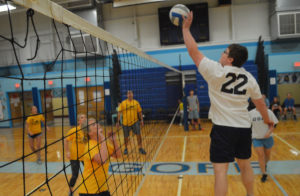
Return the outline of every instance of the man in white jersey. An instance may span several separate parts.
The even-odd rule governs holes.
[[[200,73],[207,82],[209,89],[209,95],[211,104],[209,113],[209,117],[213,123],[213,127],[211,133],[210,159],[213,164],[215,176],[215,195],[220,196],[226,195],[228,187],[227,176],[228,164],[236,159],[241,172],[242,181],[246,189],[248,196],[253,195],[254,174],[249,159],[251,156],[251,124],[249,114],[247,109],[249,96],[251,97],[258,110],[262,115],[264,121],[270,128],[273,127],[273,122],[269,119],[266,105],[263,99],[258,85],[254,77],[248,72],[241,67],[246,61],[248,57],[248,53],[246,48],[237,44],[230,45],[222,54],[219,62],[214,61],[207,58],[198,50],[197,44],[191,34],[190,29],[193,18],[193,14],[191,11],[185,19],[183,16],[183,23],[182,28],[184,41],[189,53]]]
[[[268,126],[264,123],[263,119],[260,113],[254,108],[249,112],[252,123],[252,140],[254,148],[258,156],[258,159],[261,171],[263,175],[262,176],[261,181],[264,182],[267,180],[267,175],[266,170],[268,161],[270,160],[271,150],[274,144],[274,141],[272,135],[273,130],[272,129],[270,130]],[[272,111],[268,109],[268,114],[269,118],[273,121],[275,125],[278,123],[278,120]]]

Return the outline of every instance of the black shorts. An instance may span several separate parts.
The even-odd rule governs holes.
[[[110,196],[110,192],[108,191],[104,191],[104,192],[93,194],[84,194],[80,193],[79,196]]]
[[[125,138],[129,137],[130,130],[132,130],[134,134],[139,135],[140,133],[140,125],[139,121],[135,122],[133,125],[129,126],[124,126],[123,124],[123,128],[124,136]]]
[[[31,135],[28,133],[28,136],[33,139],[41,135],[42,133],[35,134]]]
[[[252,133],[251,128],[241,128],[229,127],[225,126],[213,125],[212,130],[210,135],[211,139],[210,150],[210,161],[214,163],[224,163],[233,162],[235,158],[242,159],[250,159],[251,155]]]

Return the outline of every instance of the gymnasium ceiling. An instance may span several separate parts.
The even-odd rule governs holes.
[[[96,3],[100,4],[111,3],[113,4],[113,7],[117,7],[130,6],[134,5],[152,3],[166,1],[172,1],[170,0],[50,0],[52,1],[63,6],[64,7],[70,10],[77,9],[83,9],[87,8],[94,7]],[[25,9],[23,9],[17,5],[13,3],[13,1],[9,3],[11,4],[17,8],[14,12],[17,11],[21,11]],[[0,5],[3,4],[2,0],[0,0]]]
[[[132,5],[141,4],[152,3],[164,1],[171,1],[169,0],[114,0],[113,5],[115,7],[129,6]]]
[[[119,7],[136,5],[141,4],[153,3],[169,1],[174,1],[176,0],[50,0],[52,1],[63,6],[64,7],[70,10],[79,9],[83,9],[88,8],[95,7],[95,4],[99,4],[112,3],[114,8],[115,7]],[[255,2],[254,1],[254,0],[232,0],[232,4],[251,3]],[[217,5],[218,4],[218,0],[201,0],[201,2],[209,2]],[[267,2],[271,0],[255,0],[256,3],[261,2]],[[16,6],[18,11],[19,10],[23,8]],[[0,0],[0,5],[3,4],[3,0]],[[178,3],[180,1],[178,0],[177,0]]]
[[[164,1],[171,1],[169,0],[51,0],[66,7],[70,7],[70,5],[79,4],[77,5],[81,4],[86,5],[87,3],[91,3],[91,4],[95,2],[98,3],[113,3],[113,6],[116,7],[128,6],[140,4],[152,3]]]

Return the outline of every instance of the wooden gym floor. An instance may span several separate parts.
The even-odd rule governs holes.
[[[114,170],[116,175],[111,175],[108,181],[110,192],[116,195],[138,195],[142,196],[155,195],[159,196],[188,195],[202,196],[213,195],[214,178],[213,173],[212,166],[209,162],[209,148],[210,140],[209,135],[211,127],[211,123],[207,121],[202,121],[203,131],[193,131],[185,132],[182,126],[177,125],[173,125],[168,129],[169,125],[164,123],[148,125],[143,129],[143,142],[147,152],[147,156],[142,156],[137,153],[136,142],[135,137],[130,140],[132,145],[129,149],[130,153],[127,157],[123,156],[119,161],[124,160],[125,163],[135,162],[137,169],[143,161],[147,162],[148,169],[141,170],[145,176],[133,171],[126,174],[119,170]],[[300,121],[281,121],[275,130],[274,138],[275,142],[272,153],[271,160],[268,166],[268,180],[264,183],[260,182],[260,173],[255,152],[253,151],[251,159],[255,174],[255,195],[272,196],[288,195],[293,196],[300,196]],[[42,165],[37,165],[35,155],[25,158],[25,175],[23,176],[22,163],[22,159],[12,164],[2,167],[1,166],[22,156],[23,152],[23,144],[22,129],[18,128],[12,129],[0,129],[0,195],[23,195],[23,177],[26,179],[26,192],[28,193],[34,188],[40,185],[46,179],[45,170],[45,150],[42,151]],[[62,142],[60,141],[49,146],[47,150],[47,159],[48,179],[63,168],[62,160],[63,162]],[[229,188],[228,195],[246,195],[238,174],[239,170],[235,164],[231,164],[229,171]],[[60,173],[49,181],[49,186],[53,195],[68,195],[68,191],[66,179],[64,174]],[[50,144],[62,137],[62,126],[52,127],[47,134],[47,143]],[[50,195],[49,190],[45,184],[31,195]],[[24,148],[24,154],[30,153],[27,137],[25,137]],[[70,127],[66,126],[63,128],[65,135]],[[70,171],[68,167],[67,172],[67,177],[70,178]],[[120,140],[123,144],[123,137],[120,133]],[[154,158],[154,162],[150,165],[151,158]],[[79,176],[77,183],[78,185],[81,180]],[[112,160],[112,165],[118,161]]]

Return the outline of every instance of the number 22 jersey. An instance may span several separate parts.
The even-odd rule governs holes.
[[[251,127],[251,123],[249,114],[247,109],[248,105],[248,100],[250,96],[252,100],[253,99],[258,99],[262,97],[259,87],[254,77],[248,72],[244,68],[240,68],[232,66],[223,66],[217,62],[204,57],[198,66],[198,70],[206,81],[207,81],[209,90],[209,95],[211,104],[209,112],[209,117],[214,124],[224,126],[234,127],[247,128]]]

